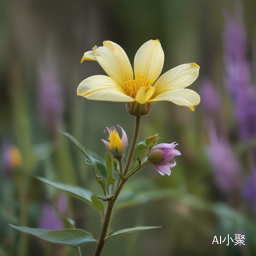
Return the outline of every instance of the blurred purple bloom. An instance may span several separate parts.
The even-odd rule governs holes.
[[[67,210],[68,202],[66,194],[62,192],[60,192],[58,199],[58,209],[63,213]]]
[[[213,171],[214,177],[216,184],[223,193],[227,195],[230,195],[240,189],[240,167],[239,163],[232,150],[228,142],[222,139],[218,138],[216,132],[212,126],[211,126],[208,131],[210,138],[210,144],[207,149],[207,154]]]
[[[201,98],[201,102],[203,106],[203,108],[207,115],[212,116],[214,116],[221,111],[221,102],[219,96],[219,95],[216,89],[208,78],[204,78],[203,82],[201,85],[200,92]]]
[[[253,171],[251,176],[248,176],[245,180],[245,185],[243,191],[243,196],[244,198],[252,207],[253,212],[255,217],[256,217],[256,166]]]
[[[63,100],[62,96],[61,87],[58,76],[56,67],[46,69],[42,64],[39,68],[39,74],[40,84],[38,93],[39,101],[39,109],[41,118],[44,124],[51,134],[55,134],[55,129],[62,127],[62,119],[64,108]]]
[[[242,12],[240,7],[238,17],[234,18],[227,12],[225,14],[227,24],[223,39],[224,39],[224,45],[225,53],[224,58],[226,66],[227,73],[226,78],[226,86],[231,98],[233,101],[235,109],[235,115],[239,128],[240,135],[243,140],[246,141],[250,139],[256,135],[256,95],[255,86],[251,84],[250,79],[250,68],[248,62],[246,58],[246,33],[244,28],[241,14]]]
[[[176,164],[176,162],[172,163],[169,163],[170,160],[175,156],[181,155],[181,153],[177,150],[173,148],[177,145],[179,144],[175,143],[171,143],[171,144],[166,143],[162,143],[155,146],[153,147],[150,152],[148,156],[148,159],[154,166],[161,175],[165,175],[165,174],[169,175],[172,173],[171,172],[170,168],[174,167]]]
[[[57,213],[54,207],[47,201],[43,204],[42,209],[41,216],[39,222],[39,224],[40,228],[45,229],[53,230],[62,229],[65,227],[62,219]],[[66,211],[67,207],[67,199],[65,194],[64,193],[60,193],[58,199],[58,208],[62,213]]]
[[[43,205],[42,209],[41,216],[39,223],[40,228],[45,229],[53,230],[62,229],[65,227],[61,218],[56,212],[54,208],[50,203],[46,202]]]
[[[238,6],[238,13],[235,18],[231,16],[228,12],[224,12],[224,15],[226,19],[226,28],[223,36],[224,48],[226,55],[231,56],[232,56],[237,59],[242,58],[245,56],[246,43],[247,39],[246,33],[245,30],[242,19],[243,19],[241,6]]]

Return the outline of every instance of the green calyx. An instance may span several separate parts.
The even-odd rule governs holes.
[[[151,108],[152,108],[150,103],[141,104],[135,101],[136,102],[128,102],[126,105],[126,106],[128,113],[134,116],[138,116],[139,117],[145,115],[146,115],[150,112]]]
[[[154,151],[150,152],[147,158],[148,161],[153,164],[160,164],[162,163],[164,159],[162,157],[162,151],[159,149],[155,149],[157,150],[152,150]]]

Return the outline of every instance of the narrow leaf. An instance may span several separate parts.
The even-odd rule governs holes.
[[[117,231],[113,233],[105,239],[108,239],[119,236],[135,232],[146,230],[152,229],[161,228],[160,226],[147,226],[149,227],[145,226],[141,226],[139,227],[129,228]]]
[[[15,229],[39,238],[52,243],[66,245],[77,248],[78,247],[85,245],[92,242],[96,242],[96,241],[90,233],[86,231],[78,229],[70,229],[54,230],[38,229],[36,228],[22,227],[11,225],[9,225]]]
[[[180,191],[173,189],[154,190],[148,191],[138,191],[134,190],[128,190],[121,192],[119,197],[117,200],[116,208],[119,209],[125,207],[133,206],[138,204],[145,203],[152,201],[159,200],[167,198],[175,199],[181,197],[182,193]]]
[[[104,179],[102,176],[100,171],[97,166],[96,162],[98,162],[98,159],[95,158],[96,153],[94,156],[93,156],[91,151],[88,150],[84,148],[84,146],[80,143],[74,137],[67,133],[60,130],[58,131],[70,139],[76,146],[85,156],[88,161],[93,167],[95,175],[95,178],[97,181],[101,186],[104,192],[105,195],[106,193],[106,184]]]
[[[56,181],[52,181],[42,177],[36,176],[37,179],[47,184],[59,189],[64,192],[87,203],[95,209],[101,213],[103,212],[102,209],[102,207],[100,207],[93,202],[91,198],[93,194],[92,193],[92,192],[86,189],[77,186],[64,184],[60,182]]]
[[[108,151],[106,154],[106,159],[107,175],[107,186],[108,186],[115,183],[116,181],[116,180],[113,176],[113,159]]]

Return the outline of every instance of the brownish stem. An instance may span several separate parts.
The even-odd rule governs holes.
[[[121,190],[127,179],[123,178],[120,182],[116,190],[114,195],[108,202],[108,206],[104,221],[102,229],[98,243],[94,256],[99,256],[101,253],[104,246],[106,242],[106,237],[108,229],[111,219],[111,217],[115,202]]]
[[[126,166],[124,172],[124,176],[126,175],[129,169],[129,167],[131,163],[132,158],[136,143],[138,136],[140,124],[140,116],[136,116],[136,122],[134,134],[132,143],[129,153],[127,160]]]

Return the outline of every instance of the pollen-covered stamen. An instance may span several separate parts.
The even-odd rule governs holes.
[[[137,93],[142,86],[147,92],[152,86],[152,83],[148,78],[141,74],[136,74],[136,76],[135,80],[129,80],[125,82],[125,87],[126,93],[127,95],[132,97],[135,98]]]

